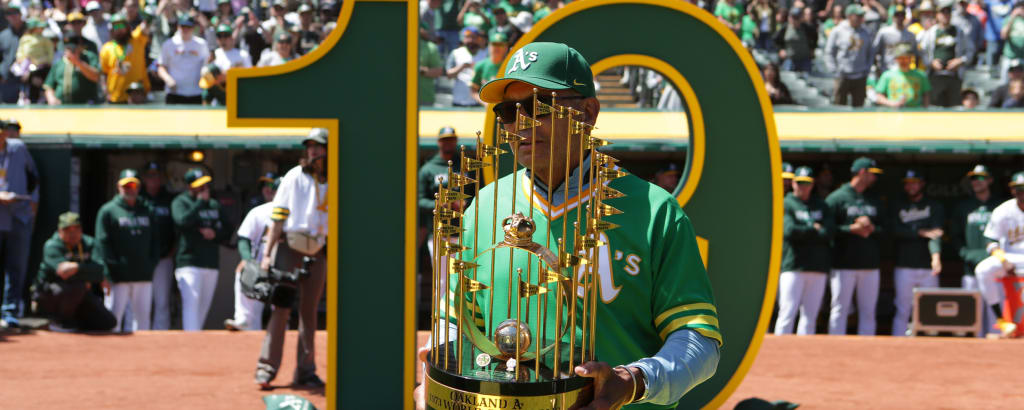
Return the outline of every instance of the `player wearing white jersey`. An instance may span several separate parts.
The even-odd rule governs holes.
[[[1015,198],[1006,201],[994,209],[983,234],[990,242],[986,248],[990,256],[979,263],[975,269],[979,287],[986,303],[991,307],[997,318],[1002,316],[1002,296],[999,291],[1000,280],[1008,274],[1013,276],[1018,272],[1024,272],[1024,171],[1013,174],[1009,185]],[[996,326],[1005,337],[1017,330],[1015,324],[999,318]]]
[[[272,202],[280,181],[279,177],[266,185],[272,190],[264,191],[265,198],[268,202],[255,207],[247,213],[237,232],[238,236],[238,250],[243,261],[248,260],[255,260],[256,264],[262,261],[263,238],[267,227],[273,223],[271,216],[274,206]],[[242,291],[241,274],[244,264],[240,264],[235,273],[234,291],[235,297],[235,309],[233,317],[224,321],[225,328],[229,330],[261,330],[261,316],[264,305],[261,301],[247,297]]]

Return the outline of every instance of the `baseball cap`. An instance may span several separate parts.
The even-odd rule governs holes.
[[[793,180],[800,182],[814,182],[813,171],[810,167],[806,166],[802,166],[797,168],[794,172]]]
[[[324,128],[312,128],[307,136],[302,141],[303,145],[308,141],[313,141],[324,145],[328,145],[328,138],[329,132]]]
[[[480,30],[477,27],[473,26],[465,26],[459,34],[464,35],[468,33],[479,35],[481,34]]]
[[[127,184],[132,183],[138,184],[141,182],[138,177],[138,173],[135,169],[128,168],[121,171],[119,175],[118,186],[123,186]]]
[[[458,137],[454,128],[450,126],[445,126],[440,129],[438,133],[438,139],[453,137]]]
[[[80,218],[79,214],[74,212],[66,212],[59,215],[58,220],[58,229],[64,229],[71,226],[77,225],[81,225]]]
[[[313,8],[308,4],[304,3],[298,7],[297,12],[301,14],[301,13],[312,12]]]
[[[199,81],[199,85],[201,89],[208,89],[217,85],[217,78],[221,73],[221,69],[214,63],[209,63],[201,69],[201,76]]]
[[[913,51],[912,47],[908,44],[904,43],[900,43],[895,45],[893,49],[893,55],[897,57],[909,55],[913,55]]]
[[[134,92],[138,91],[145,92],[145,86],[141,81],[137,81],[130,84],[129,85],[127,91],[130,92]]]
[[[792,179],[794,176],[794,170],[793,166],[789,163],[787,162],[783,162],[782,164],[782,168],[781,177],[784,179]]]
[[[910,181],[923,181],[924,179],[923,175],[920,171],[913,169],[907,169],[906,173],[902,180],[905,182]]]
[[[657,175],[672,174],[680,174],[681,172],[678,166],[674,163],[669,163],[666,167],[660,170],[655,174]]]
[[[858,4],[851,4],[846,7],[845,12],[846,16],[853,15],[858,15],[862,16],[865,14],[865,10]]]
[[[985,165],[979,164],[973,167],[967,174],[968,177],[973,177],[977,176],[988,177],[991,175],[988,169]]]
[[[142,169],[147,174],[158,173],[158,174],[163,172],[163,166],[159,163],[155,161],[148,161]]]
[[[232,27],[226,24],[220,24],[218,25],[217,25],[215,33],[217,34],[221,34],[225,33],[230,34],[233,32]]]
[[[83,22],[83,24],[86,20],[85,17],[81,12],[76,11],[69,13],[67,16],[67,23]]]
[[[27,29],[47,28],[47,24],[41,20],[40,20],[36,18],[31,18],[27,20],[26,25]]]
[[[501,102],[504,91],[512,82],[519,81],[541,88],[555,90],[571,89],[586,97],[594,97],[596,93],[590,66],[578,51],[562,43],[534,42],[524,46],[511,55],[503,77],[492,80],[483,86],[479,92],[480,98],[487,103]]]
[[[290,42],[291,40],[291,36],[288,32],[284,31],[280,31],[275,37],[275,42]]]
[[[1024,185],[1024,172],[1018,172],[1012,175],[1010,183],[1008,185],[1012,188]]]
[[[94,0],[91,0],[86,3],[85,8],[86,13],[90,13],[94,11],[98,11],[102,9],[98,1]]]
[[[795,7],[790,10],[790,11],[789,15],[795,17],[799,17],[801,16],[803,11],[801,7]]]
[[[906,10],[906,7],[902,4],[897,4],[893,6],[893,15],[898,15],[905,14]]]
[[[489,42],[493,44],[497,43],[498,44],[508,44],[508,37],[505,33],[499,32],[493,32],[489,38]]]
[[[231,2],[231,0],[217,0],[217,5],[226,4],[230,4]]]
[[[178,16],[177,23],[178,26],[187,27],[195,27],[195,21],[190,14],[182,14]]]
[[[199,188],[212,181],[212,178],[208,175],[200,168],[191,168],[185,173],[184,178],[185,182],[189,185],[190,188]]]
[[[126,17],[122,14],[120,13],[116,13],[112,15],[111,16],[109,20],[110,24],[119,23],[126,23],[127,21]]]
[[[925,0],[921,2],[921,4],[917,7],[917,11],[921,12],[928,11],[930,12],[935,10],[935,6],[934,3],[929,0]]]
[[[280,7],[284,8],[286,5],[286,1],[284,0],[274,0],[272,4],[275,7]]]
[[[259,177],[258,181],[262,183],[273,182],[277,177],[276,173],[271,172],[267,172]]]
[[[938,0],[936,9],[941,11],[942,10],[947,8],[951,8],[955,5],[955,0]]]
[[[4,120],[2,124],[4,129],[9,128],[13,128],[19,130],[21,129],[21,125],[19,121],[16,119],[12,118],[10,119]]]
[[[858,157],[853,163],[851,167],[851,172],[856,173],[863,169],[868,169],[872,173],[878,174],[882,174],[883,170],[877,167],[875,160],[865,157]]]

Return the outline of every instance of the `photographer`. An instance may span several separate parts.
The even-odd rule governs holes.
[[[273,305],[254,380],[263,389],[269,389],[281,363],[284,335],[295,299],[299,299],[299,339],[296,370],[292,384],[302,387],[321,388],[325,384],[316,374],[314,355],[314,336],[317,325],[317,306],[325,285],[326,269],[327,211],[328,196],[327,177],[327,129],[314,128],[303,141],[305,149],[303,159],[283,177],[273,201],[270,226],[262,252],[261,269],[266,272],[272,267],[285,277],[276,285],[269,302]]]

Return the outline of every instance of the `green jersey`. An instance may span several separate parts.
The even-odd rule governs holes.
[[[172,202],[172,216],[177,228],[180,233],[175,260],[175,266],[219,269],[219,244],[230,237],[232,233],[227,224],[224,213],[219,202],[214,199],[204,200],[198,200],[187,191],[178,195]],[[203,237],[200,231],[201,227],[214,229],[215,237],[208,240]]]
[[[419,62],[419,66],[432,69],[439,68],[443,66],[442,60],[437,45],[431,42],[419,39],[419,52],[418,56]],[[435,101],[435,78],[427,77],[420,73],[418,84],[418,93],[419,105],[433,105]]]
[[[56,97],[64,104],[85,104],[98,100],[98,85],[96,81],[91,81],[76,67],[64,57],[56,58],[44,82],[45,87],[53,90]],[[99,59],[97,55],[84,49],[80,55],[80,61],[99,72]]]
[[[983,234],[993,211],[1002,202],[990,196],[988,201],[983,202],[974,197],[963,200],[958,204],[950,224],[950,236],[954,245],[964,262],[964,274],[973,276],[975,267],[979,262],[989,256],[986,247],[989,241]]]
[[[922,269],[931,267],[931,254],[941,252],[941,239],[930,239],[920,236],[918,231],[922,229],[929,229],[942,228],[945,220],[944,207],[939,203],[929,198],[922,197],[922,199],[916,202],[905,200],[897,202],[892,208],[891,221],[891,229],[896,248],[895,266]]]
[[[831,255],[830,244],[835,231],[835,223],[832,212],[820,197],[811,196],[807,202],[791,193],[784,198],[784,211],[783,228],[784,232],[782,272],[808,271],[813,272],[828,272],[831,267]],[[815,227],[816,222],[820,227]]]
[[[1004,23],[1005,24],[1009,24],[1010,26],[1003,50],[1003,54],[1004,58],[1011,59],[1024,58],[1024,18],[1015,17]]]
[[[909,70],[905,72],[901,71],[898,67],[893,67],[882,74],[875,84],[876,91],[885,95],[887,99],[897,101],[905,98],[905,103],[904,107],[911,108],[922,107],[923,96],[931,91],[931,86],[927,76],[922,72],[918,70]]]
[[[159,259],[160,246],[150,207],[147,201],[137,199],[134,205],[129,205],[119,194],[101,207],[97,215],[95,228],[97,247],[97,252],[109,271],[109,276],[116,282],[151,281],[154,268]]]
[[[716,6],[713,14],[717,17],[720,17],[730,24],[739,24],[744,13],[743,9],[736,3],[730,4],[723,0],[719,0]]]
[[[831,194],[825,200],[832,212],[837,226],[837,231],[834,242],[833,255],[833,268],[838,269],[878,269],[880,265],[880,238],[883,231],[883,218],[884,212],[881,201],[876,197],[859,193],[847,182]],[[867,238],[851,233],[849,226],[862,216],[867,216],[876,228]]]
[[[478,89],[488,82],[492,80],[497,76],[499,69],[499,65],[495,63],[489,58],[487,58],[477,63],[474,68],[474,75],[472,81],[472,85]]]
[[[606,203],[624,212],[603,219],[620,227],[603,232],[599,239],[607,244],[597,248],[597,256],[586,256],[597,263],[596,358],[614,367],[656,354],[670,334],[681,329],[689,329],[722,343],[714,299],[691,222],[671,194],[632,175],[612,180],[608,186],[625,194],[623,198],[607,199]],[[557,238],[567,237],[566,249],[573,247],[573,234],[563,235],[563,220],[570,232],[580,209],[576,203],[590,199],[591,188],[584,186],[581,194],[553,207],[537,190],[532,189],[525,169],[486,186],[464,214],[462,243],[469,248],[462,255],[462,260],[474,260],[481,266],[475,272],[471,270],[464,273],[488,286],[488,290],[469,293],[468,300],[480,308],[473,320],[485,333],[505,319],[529,311],[529,322],[536,323],[538,295],[509,299],[511,289],[506,285],[519,283],[516,279],[509,280],[510,266],[522,269],[522,280],[534,284],[538,283],[539,264],[524,251],[505,248],[490,249],[505,237],[500,227],[506,217],[519,213],[532,218],[536,228],[532,241],[557,253]],[[556,317],[555,291],[540,296],[546,300],[546,328],[554,329]],[[456,298],[450,298],[441,305],[451,305],[446,311],[459,312]],[[640,409],[669,408],[675,407],[645,404],[629,407]],[[584,307],[580,298],[574,298],[578,317]],[[494,189],[499,189],[498,207],[493,209]],[[456,281],[451,279],[451,291],[458,289]],[[569,333],[562,337],[563,344],[569,342]],[[540,286],[553,290],[554,283]],[[563,311],[563,320],[568,320],[566,307]],[[582,297],[581,286],[575,293]]]
[[[44,243],[43,253],[36,280],[36,284],[55,283],[65,281],[56,274],[58,265],[63,262],[75,262],[79,264],[77,272],[66,280],[70,282],[98,283],[110,278],[105,273],[105,268],[95,251],[95,240],[90,236],[83,234],[80,243],[76,246],[67,246],[56,232]]]

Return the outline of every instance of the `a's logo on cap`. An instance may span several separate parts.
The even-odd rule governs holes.
[[[573,79],[573,86],[585,86],[585,84],[580,83],[575,80],[577,79]]]
[[[523,49],[519,49],[513,56],[511,65],[505,74],[507,75],[518,70],[527,70],[531,64],[533,62],[537,61],[538,56],[538,52],[527,52]]]

